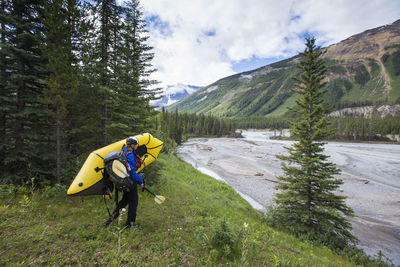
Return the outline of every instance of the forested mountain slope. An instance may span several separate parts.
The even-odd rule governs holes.
[[[326,85],[327,92],[324,96],[325,103],[335,109],[350,107],[400,103],[400,19],[392,24],[383,26],[360,33],[329,47],[325,48],[326,52],[323,57],[327,68],[326,80],[330,82]],[[216,115],[227,117],[258,116],[275,116],[284,115],[287,111],[287,106],[292,105],[296,97],[292,91],[293,85],[292,76],[299,74],[296,65],[300,57],[297,56],[250,71],[223,78],[210,85],[199,90],[180,101],[168,107],[168,111],[177,109],[182,112],[209,113]]]

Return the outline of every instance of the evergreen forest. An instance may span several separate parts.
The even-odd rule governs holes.
[[[2,91],[0,109],[0,180],[5,183],[21,184],[34,178],[39,182],[58,183],[69,183],[90,152],[98,148],[129,136],[149,132],[166,141],[165,150],[182,142],[183,138],[192,135],[211,135],[220,136],[234,130],[234,122],[215,118],[211,116],[181,114],[156,111],[150,103],[158,98],[160,91],[157,87],[158,82],[150,79],[150,74],[156,71],[151,63],[154,56],[152,48],[148,43],[148,34],[139,1],[129,0],[120,5],[114,0],[79,1],[73,0],[29,0],[19,1],[3,0],[0,7],[1,40],[0,47],[0,86]]]
[[[33,0],[19,1],[3,0],[0,9],[1,38],[0,55],[0,80],[1,94],[0,127],[1,149],[0,176],[6,182],[20,183],[31,177],[61,183],[82,162],[79,158],[83,154],[132,134],[150,130],[153,124],[154,108],[148,103],[157,97],[156,81],[150,80],[149,75],[155,70],[150,63],[153,57],[152,48],[146,42],[148,38],[144,20],[137,0],[130,0],[121,5],[111,0],[101,0],[90,2],[70,0]]]
[[[236,130],[236,123],[233,119],[220,118],[209,115],[199,114],[179,113],[177,110],[171,114],[163,108],[161,113],[158,117],[159,119],[157,125],[159,125],[159,136],[166,141],[166,145],[163,150],[172,151],[180,144],[191,137],[200,136],[213,136],[218,137],[230,135]]]
[[[333,133],[325,139],[327,140],[356,141],[372,141],[395,142],[394,137],[400,134],[400,114],[390,115],[383,117],[377,112],[373,112],[370,116],[349,114],[339,117],[328,117],[331,124],[331,128],[334,129]],[[246,117],[233,119],[236,126],[240,129],[247,129],[251,128],[258,129],[265,129],[276,130],[289,129],[291,121],[296,121],[295,117]]]

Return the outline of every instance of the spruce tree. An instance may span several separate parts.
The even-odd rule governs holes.
[[[75,28],[76,32],[73,39],[73,46],[78,62],[78,77],[79,85],[77,93],[71,96],[71,100],[68,104],[68,112],[66,119],[69,125],[67,132],[66,144],[68,152],[78,155],[91,151],[99,147],[103,146],[101,121],[102,115],[102,107],[103,99],[100,88],[99,82],[101,73],[99,65],[100,63],[98,48],[98,31],[94,28],[98,23],[96,13],[94,12],[95,8],[89,3],[85,3],[80,6],[78,17]]]
[[[114,40],[112,37],[118,36],[119,31],[118,30],[120,22],[120,9],[115,0],[97,0],[98,6],[96,11],[99,16],[100,25],[98,35],[98,41],[97,58],[99,58],[98,70],[99,72],[99,81],[98,85],[100,89],[100,94],[102,97],[102,129],[103,145],[107,145],[109,142],[108,130],[109,124],[109,108],[112,103],[110,99],[113,92],[112,83],[111,83],[113,74],[111,70],[112,68],[113,53],[118,53],[118,51],[112,50]]]
[[[335,177],[341,172],[334,164],[327,161],[328,157],[323,152],[325,143],[321,141],[332,133],[327,117],[327,110],[323,107],[321,95],[325,92],[321,89],[325,84],[324,80],[326,69],[320,57],[322,53],[320,48],[315,46],[315,39],[306,39],[306,47],[298,66],[301,73],[295,80],[295,92],[301,96],[296,101],[297,107],[290,109],[299,115],[298,121],[291,124],[291,135],[295,142],[291,147],[286,147],[289,153],[277,157],[289,163],[282,163],[283,175],[279,177],[280,183],[275,189],[281,190],[275,195],[273,213],[275,221],[285,228],[296,233],[322,242],[333,247],[340,247],[351,242],[355,242],[356,238],[350,233],[351,225],[345,216],[354,216],[352,209],[345,204],[345,197],[336,195],[335,192],[343,182],[340,178]]]
[[[151,101],[159,99],[158,95],[161,89],[155,87],[158,82],[150,79],[150,75],[156,70],[152,66],[151,62],[154,57],[154,53],[152,51],[153,47],[148,44],[149,37],[139,0],[130,0],[124,2],[124,7],[123,11],[125,19],[122,32],[123,46],[120,53],[123,73],[119,80],[123,83],[121,88],[126,90],[121,94],[124,98],[123,101],[126,110],[129,115],[126,119],[124,123],[130,127],[128,134],[145,132],[151,130],[150,128],[154,127],[153,119],[156,115],[154,108],[150,104]]]
[[[76,95],[72,96],[71,101],[68,106],[67,120],[70,126],[66,133],[68,136],[68,148],[71,153],[77,154],[86,153],[99,147],[103,146],[112,141],[109,135],[110,131],[110,109],[114,104],[113,93],[119,90],[115,86],[115,54],[121,53],[119,49],[115,50],[114,37],[122,34],[118,30],[121,23],[121,8],[117,5],[115,1],[107,0],[97,0],[90,3],[86,2],[80,5],[79,18],[76,23],[76,30],[78,34],[74,38],[74,48],[77,52],[75,53],[79,62],[78,67],[79,88]]]
[[[4,176],[5,171],[4,168],[6,151],[9,149],[7,145],[7,116],[12,100],[12,96],[10,93],[10,88],[7,87],[7,81],[9,77],[9,73],[7,71],[7,65],[9,65],[6,49],[7,44],[6,41],[6,37],[7,33],[6,29],[7,25],[7,20],[6,18],[7,14],[6,10],[10,8],[10,1],[3,0],[5,1],[1,1],[0,8],[0,86],[1,90],[0,99],[0,178]]]
[[[55,130],[56,154],[55,152],[56,166],[56,173],[57,183],[61,183],[61,173],[62,151],[62,139],[67,123],[65,119],[68,112],[67,105],[71,98],[76,92],[78,87],[77,73],[76,68],[73,64],[75,61],[72,48],[72,43],[73,23],[76,12],[76,4],[69,0],[46,0],[45,5],[45,11],[42,21],[45,27],[45,43],[43,47],[43,52],[47,59],[47,69],[49,73],[47,79],[47,84],[44,91],[46,95],[42,98],[42,102],[48,105],[48,110],[51,115],[52,120]]]
[[[2,98],[1,107],[1,128],[2,138],[5,142],[1,149],[4,156],[2,167],[7,173],[7,179],[17,183],[23,182],[32,177],[46,176],[50,174],[48,164],[52,137],[49,133],[48,116],[45,111],[45,107],[38,99],[43,96],[44,81],[46,77],[46,72],[45,68],[46,62],[41,50],[43,31],[43,26],[39,18],[43,8],[43,2],[39,0],[25,0],[23,1],[2,1],[0,18],[1,22],[1,44],[0,49]]]

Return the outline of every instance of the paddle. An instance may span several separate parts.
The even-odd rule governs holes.
[[[154,196],[154,200],[157,204],[161,204],[165,201],[165,197],[163,196],[157,195],[155,194],[145,187],[144,188],[145,190]]]
[[[115,159],[112,165],[113,172],[115,173],[122,178],[128,178],[129,176],[125,167],[120,161],[116,160]],[[162,204],[165,200],[166,198],[163,196],[157,195],[155,194],[145,187],[144,188],[145,190],[154,196],[154,201],[158,204]]]

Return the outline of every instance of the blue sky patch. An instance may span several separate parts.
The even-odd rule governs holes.
[[[300,20],[301,16],[297,15],[293,16],[289,19],[292,21],[296,21]]]
[[[210,30],[208,30],[204,32],[204,35],[208,37],[211,37],[216,35],[216,30],[214,29]]]
[[[237,73],[256,69],[276,62],[285,59],[285,57],[280,57],[264,58],[260,58],[256,56],[253,55],[250,59],[246,59],[235,62],[234,62],[233,66],[233,70]]]
[[[160,16],[156,15],[153,14],[153,15],[146,17],[145,20],[147,24],[148,30],[152,29],[154,30],[155,29],[159,31],[162,35],[166,37],[171,36],[173,32],[168,22],[166,21],[161,20]]]
[[[321,36],[325,36],[325,34],[321,34],[320,32],[314,31],[306,31],[299,33],[297,36],[305,43],[307,38],[315,38],[316,40],[316,45],[322,47],[322,48],[326,47],[331,44],[331,40],[324,40],[319,37]],[[303,49],[305,48],[304,46]]]

